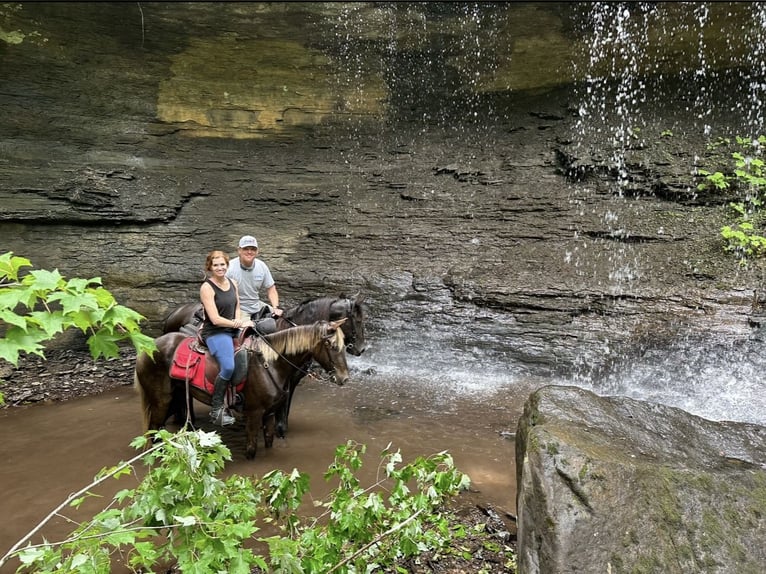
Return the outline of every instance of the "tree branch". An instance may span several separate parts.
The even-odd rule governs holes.
[[[327,574],[331,574],[346,564],[353,560],[367,549],[381,541],[384,538],[394,533],[402,528],[417,517],[425,509],[419,509],[419,510],[402,522],[397,524],[385,532],[381,534],[350,556],[341,561],[329,570]]]

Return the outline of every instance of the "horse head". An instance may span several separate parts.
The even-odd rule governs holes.
[[[364,296],[357,293],[352,298],[348,298],[341,294],[339,298],[333,302],[330,308],[330,320],[344,318],[349,319],[343,324],[342,328],[345,338],[347,352],[355,356],[360,356],[366,348],[364,325],[364,310],[363,306]]]
[[[320,340],[313,352],[313,357],[330,376],[332,381],[341,386],[347,382],[350,377],[346,359],[346,348],[344,340],[344,333],[340,327],[348,320],[344,318],[336,321],[324,322],[324,321],[317,323],[317,328],[321,330]]]

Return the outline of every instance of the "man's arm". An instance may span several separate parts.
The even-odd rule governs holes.
[[[273,310],[273,314],[278,316],[282,315],[283,310],[279,308],[279,297],[276,285],[272,285],[272,286],[266,289],[266,295],[269,302]]]

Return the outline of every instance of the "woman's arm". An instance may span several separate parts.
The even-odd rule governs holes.
[[[230,281],[234,287],[236,295],[236,312],[235,316],[240,318],[241,310],[240,305],[240,301],[237,281],[231,278]],[[240,320],[240,328],[254,327],[255,323],[248,317],[247,318]]]

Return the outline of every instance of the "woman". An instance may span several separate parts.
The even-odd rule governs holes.
[[[213,423],[222,426],[233,424],[235,420],[224,407],[224,396],[234,371],[235,364],[233,339],[240,328],[253,327],[253,321],[238,319],[240,310],[237,282],[226,277],[229,259],[225,253],[216,249],[207,255],[205,266],[206,279],[200,288],[200,297],[204,310],[204,317],[201,335],[212,356],[218,361],[220,372],[214,383],[214,389],[212,397],[210,416]]]

